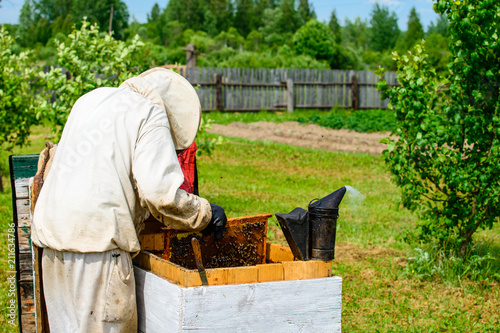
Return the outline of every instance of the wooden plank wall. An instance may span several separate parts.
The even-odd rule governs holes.
[[[239,68],[179,68],[179,73],[187,78],[196,89],[204,111],[216,110],[233,111],[287,110],[287,86],[286,81],[290,79],[293,81],[293,108],[324,108],[329,109],[334,107],[347,108],[353,107],[362,109],[373,108],[387,108],[387,101],[380,101],[380,93],[376,87],[379,77],[372,71],[334,70],[300,69],[261,69]],[[389,84],[397,85],[396,72],[386,72],[386,79]],[[356,104],[353,100],[353,96],[357,96]],[[219,84],[216,78],[220,77]],[[217,97],[218,91],[221,96]]]
[[[18,291],[18,307],[20,332],[36,332],[35,313],[34,285],[33,274],[33,256],[31,250],[31,220],[29,206],[29,178],[34,176],[37,169],[38,155],[22,155],[10,157],[11,178],[14,214],[14,223],[16,231],[16,275]]]

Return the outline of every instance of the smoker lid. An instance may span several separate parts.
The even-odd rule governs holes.
[[[310,208],[333,209],[338,208],[346,192],[346,188],[344,185],[343,187],[318,200],[310,203],[308,208]]]

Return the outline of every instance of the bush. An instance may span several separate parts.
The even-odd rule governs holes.
[[[498,16],[500,5],[494,1],[468,2],[438,0],[434,6],[438,13],[446,14],[449,24],[450,46],[450,59],[448,76],[444,78],[438,76],[422,45],[417,45],[411,54],[403,56],[394,55],[394,59],[398,61],[398,81],[401,86],[391,88],[382,80],[379,85],[385,96],[389,98],[396,113],[398,127],[394,133],[398,138],[386,138],[387,147],[384,156],[395,182],[401,189],[403,206],[418,213],[420,217],[419,236],[421,240],[437,244],[438,248],[452,250],[464,257],[468,255],[472,242],[472,237],[477,230],[491,228],[500,215],[500,114],[500,83],[497,76],[500,71],[500,23]]]
[[[304,123],[313,123],[325,127],[335,129],[347,129],[362,133],[380,132],[393,131],[395,128],[395,116],[393,112],[385,110],[365,110],[353,111],[335,110],[325,115],[316,114],[307,118],[301,117],[297,118],[297,121]]]
[[[12,51],[14,45],[14,40],[3,27],[0,27],[0,66],[1,70],[0,77],[0,148],[9,150],[16,145],[22,146],[27,142],[31,127],[38,123],[35,111],[35,99],[33,89],[37,79],[37,71],[29,62],[29,53],[23,52],[16,54]]]
[[[58,50],[58,64],[61,68],[52,68],[50,72],[42,75],[46,87],[47,99],[37,113],[37,118],[43,118],[49,121],[55,131],[59,134],[61,133],[71,109],[76,100],[86,93],[100,87],[115,87],[125,80],[141,72],[149,67],[149,62],[138,56],[144,44],[138,40],[137,35],[128,46],[125,42],[116,40],[108,35],[101,36],[97,24],[91,25],[87,22],[83,21],[81,28],[68,35],[69,42],[56,42]],[[67,74],[62,72],[63,67],[67,70]]]

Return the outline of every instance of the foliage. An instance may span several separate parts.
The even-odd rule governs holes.
[[[296,55],[291,48],[285,45],[276,52],[271,51],[261,52],[251,52],[245,51],[239,52],[232,48],[222,48],[221,50],[212,52],[205,57],[198,57],[198,65],[202,67],[253,68],[304,68],[329,69],[328,63],[323,61],[319,61],[307,55]]]
[[[254,1],[250,0],[236,0],[235,3],[234,26],[238,31],[241,35],[246,36],[252,31],[258,28],[256,18],[254,14],[255,8]]]
[[[111,9],[113,8],[112,30],[116,39],[123,39],[125,36],[124,32],[127,27],[129,15],[126,5],[122,0],[98,0],[90,2],[82,0],[70,0],[66,1],[54,0],[25,0],[19,19],[21,41],[23,45],[32,47],[38,43],[45,45],[51,37],[55,37],[58,33],[62,33],[66,35],[70,33],[74,24],[81,21],[86,17],[90,23],[96,23],[101,27],[103,31],[108,31]]]
[[[6,31],[3,27],[0,27],[0,68],[2,68],[0,75],[0,147],[10,150],[14,145],[23,145],[27,142],[31,127],[38,122],[35,115],[35,103],[34,88],[37,78],[37,70],[29,65],[29,53],[25,52],[18,54],[14,54],[11,49],[14,44],[14,40]]]
[[[355,111],[333,110],[334,111],[324,114],[317,114],[306,117],[298,117],[297,120],[302,123],[313,123],[325,127],[335,129],[347,129],[362,133],[380,132],[393,131],[396,126],[394,113],[386,110],[363,110]]]
[[[446,70],[446,66],[449,62],[449,56],[448,39],[442,35],[438,33],[432,33],[425,38],[425,44],[428,55],[427,61],[429,62],[431,66],[435,68],[437,72],[442,72]]]
[[[52,68],[50,72],[42,75],[49,98],[37,113],[37,118],[49,121],[56,132],[61,133],[66,120],[73,105],[79,97],[90,91],[100,87],[110,87],[117,86],[126,79],[142,72],[148,64],[138,54],[143,46],[136,36],[129,45],[117,40],[108,35],[100,36],[98,25],[90,25],[88,21],[83,21],[81,28],[70,34],[68,43],[57,43],[59,68]],[[68,72],[63,72],[63,68]]]
[[[335,10],[333,10],[331,14],[330,19],[328,25],[334,36],[334,39],[337,44],[341,44],[342,40],[342,32],[341,27],[337,18]]]
[[[221,136],[215,138],[208,134],[207,130],[212,129],[211,124],[214,122],[210,118],[202,117],[199,129],[197,133],[195,141],[197,145],[197,155],[200,156],[203,154],[208,154],[206,155],[211,156],[213,151],[217,146],[221,145],[223,141]]]
[[[299,0],[298,11],[299,14],[302,20],[302,22],[307,22],[311,20],[312,19],[316,19],[316,13],[315,13],[313,8],[309,5],[309,1],[307,0]]]
[[[379,85],[391,102],[396,112],[398,127],[394,134],[399,137],[384,140],[388,144],[384,157],[396,183],[401,188],[403,206],[417,212],[421,218],[419,239],[426,241],[436,241],[439,248],[447,247],[457,251],[462,256],[466,256],[472,244],[472,237],[477,230],[491,228],[500,216],[500,118],[499,83],[497,76],[500,71],[500,44],[498,40],[500,24],[500,6],[494,1],[474,2],[451,2],[439,0],[434,7],[436,11],[447,16],[449,26],[451,62],[448,66],[449,73],[445,81],[436,74],[436,70],[430,65],[423,46],[416,45],[413,53],[405,56],[394,55],[399,67],[398,80],[401,86],[390,89],[383,80]]]
[[[402,40],[401,39],[401,44],[399,47],[400,50],[410,50],[415,44],[423,39],[424,35],[424,31],[418,15],[416,11],[415,7],[413,7],[410,13],[407,25],[407,29]]]
[[[453,252],[440,249],[432,249],[429,251],[425,251],[419,248],[414,248],[415,255],[409,258],[408,263],[405,268],[405,275],[423,280],[431,280],[439,279],[445,281],[458,283],[462,280],[479,281],[500,281],[500,263],[499,258],[494,256],[489,252],[482,254],[472,252],[465,259]]]
[[[102,32],[108,29],[111,5],[114,9],[113,30],[115,39],[131,41],[138,34],[152,54],[148,59],[154,64],[185,64],[185,47],[189,42],[197,45],[200,53],[211,61],[220,57],[220,53],[227,54],[225,48],[231,48],[238,54],[245,51],[255,52],[251,55],[251,67],[268,67],[277,62],[284,66],[288,63],[306,68],[318,68],[319,64],[306,58],[274,61],[264,57],[275,56],[283,46],[294,47],[293,36],[308,22],[317,16],[309,0],[170,0],[162,7],[157,3],[153,5],[145,24],[133,20],[127,25],[128,12],[122,0],[99,0],[92,4],[81,0],[26,0],[21,12],[19,30],[15,25],[12,33],[19,36],[19,45],[33,49],[39,64],[52,65],[56,63],[56,51],[54,40],[61,40],[61,35],[68,36],[76,22],[77,28],[85,15],[90,23],[98,23]],[[389,13],[389,8],[374,4],[369,22],[358,17],[351,21],[347,19],[342,27],[333,9],[328,25],[334,37],[335,53],[329,60],[320,59],[321,67],[325,61],[334,69],[349,69],[372,70],[381,65],[388,69],[395,70],[396,66],[392,61],[390,54],[395,49],[406,51],[409,47],[404,46],[420,39],[421,24],[418,34],[413,33],[411,26],[406,34],[400,35],[394,11]],[[428,40],[428,47],[434,49],[435,62],[442,62],[438,57],[446,57],[447,51],[440,39],[433,38]],[[447,19],[440,18],[431,24],[426,36],[433,33],[446,34]],[[238,60],[223,59],[223,67],[249,57],[249,53],[240,55]],[[415,11],[410,14],[410,22],[419,21]],[[405,42],[401,36],[412,39]],[[300,52],[291,56],[304,54]]]
[[[293,42],[296,53],[308,55],[318,60],[325,60],[329,62],[332,62],[338,51],[338,45],[335,44],[333,33],[326,24],[315,20],[310,20],[295,33],[293,37]]]
[[[380,52],[394,48],[399,37],[400,31],[397,22],[397,17],[394,12],[390,13],[388,7],[382,6],[376,3],[371,13],[370,26],[369,33],[370,39],[369,43],[372,50]]]
[[[363,20],[358,16],[353,22],[346,18],[345,21],[345,25],[342,30],[342,40],[348,45],[357,49],[364,49],[368,48],[369,38],[369,28],[367,20]]]
[[[430,24],[428,28],[427,33],[428,35],[436,33],[439,34],[444,37],[448,37],[448,21],[446,15],[440,14],[436,21],[436,23],[432,22]]]

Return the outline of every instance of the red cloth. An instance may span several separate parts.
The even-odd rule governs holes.
[[[177,155],[180,165],[184,175],[184,182],[179,189],[182,189],[189,193],[193,193],[195,177],[195,159],[197,147],[194,141],[189,148],[182,152]]]

